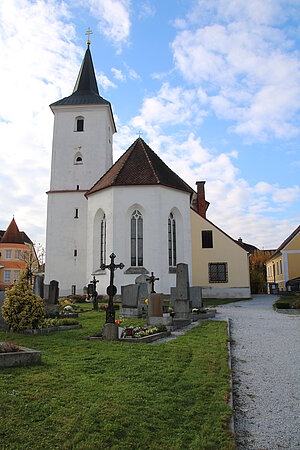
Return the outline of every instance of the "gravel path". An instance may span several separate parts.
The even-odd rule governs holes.
[[[233,383],[236,440],[238,449],[273,450],[279,449],[290,450],[300,449],[300,316],[290,316],[273,312],[272,305],[276,298],[272,296],[255,296],[252,300],[224,305],[217,308],[219,319],[229,318],[231,326]]]

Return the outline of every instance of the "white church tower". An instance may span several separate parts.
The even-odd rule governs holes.
[[[73,292],[81,293],[83,287],[90,280],[86,280],[87,240],[87,200],[85,194],[93,185],[112,165],[112,141],[116,128],[110,103],[99,95],[93,64],[89,47],[91,42],[87,40],[87,48],[72,95],[49,105],[54,114],[54,124],[50,189],[48,195],[46,250],[45,284],[49,284],[52,279],[60,282],[60,295],[67,295]]]

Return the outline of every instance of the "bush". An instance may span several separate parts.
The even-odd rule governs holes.
[[[300,309],[300,298],[298,301],[298,299],[294,301],[293,302],[293,308],[296,309]]]
[[[61,326],[72,325],[77,325],[79,324],[78,320],[74,319],[62,318],[64,319],[54,318],[46,318],[40,323],[39,328],[48,328]]]
[[[274,307],[277,309],[290,309],[290,305],[291,306],[289,302],[277,301],[279,302],[275,302]]]
[[[87,298],[86,295],[82,295],[76,294],[77,295],[72,295],[68,296],[69,300],[73,301],[71,302],[80,303],[85,303]]]
[[[33,294],[32,289],[29,285],[26,276],[26,272],[22,272],[19,280],[8,290],[6,292],[4,303],[2,307],[2,314],[5,321],[9,326],[12,329],[16,331],[22,331],[26,329],[32,329],[37,328],[45,316],[45,309],[43,300],[39,297]]]

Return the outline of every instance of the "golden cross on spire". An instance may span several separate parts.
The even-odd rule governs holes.
[[[88,36],[87,45],[89,46],[91,44],[90,39],[90,34],[94,34],[93,33],[90,28],[89,26],[88,29],[85,34],[86,35]]]

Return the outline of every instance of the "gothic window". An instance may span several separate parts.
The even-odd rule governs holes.
[[[143,266],[143,220],[142,215],[139,210],[135,210],[131,217],[131,266]]]
[[[78,117],[76,117],[75,122],[75,131],[78,132],[83,132],[84,130],[84,117],[80,116]]]
[[[168,220],[168,247],[169,263],[169,267],[175,267],[177,263],[176,250],[176,222],[174,217],[172,213],[170,213]]]
[[[209,282],[212,283],[227,283],[228,281],[228,270],[227,263],[209,263]]]
[[[100,225],[100,267],[102,264],[106,264],[106,221],[105,214],[104,214],[101,220]]]

